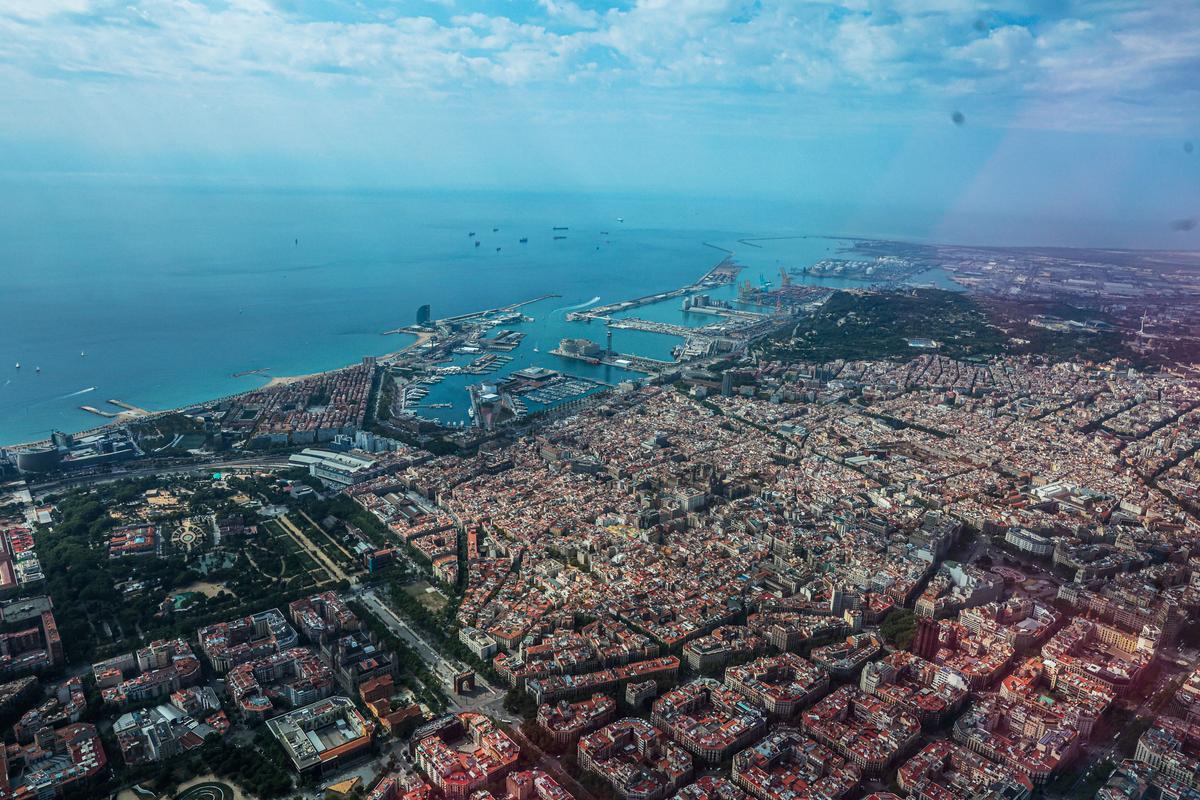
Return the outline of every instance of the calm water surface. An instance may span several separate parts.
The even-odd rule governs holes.
[[[841,242],[817,238],[780,239],[745,247],[738,238],[797,232],[836,233],[837,220],[779,219],[770,230],[755,229],[759,217],[734,219],[725,204],[572,195],[297,192],[96,185],[89,183],[0,187],[0,444],[43,438],[54,428],[70,431],[93,427],[103,420],[78,408],[117,399],[151,410],[180,406],[255,387],[268,378],[258,375],[232,377],[237,372],[268,367],[271,375],[306,374],[397,349],[405,340],[381,331],[412,323],[418,306],[430,302],[435,317],[450,316],[554,293],[561,296],[524,309],[535,321],[521,326],[528,334],[509,369],[537,363],[608,382],[621,379],[620,371],[559,360],[547,354],[565,334],[603,340],[603,326],[565,322],[563,309],[598,298],[601,303],[667,290],[692,282],[723,258],[716,246],[735,251],[751,280],[777,280],[779,267],[798,267],[835,253]],[[614,331],[615,349],[667,360],[677,338],[636,331]],[[712,317],[683,313],[678,299],[634,311],[636,316],[691,326],[707,324]],[[455,402],[443,419],[465,419],[465,385],[478,377],[445,380],[425,402]]]

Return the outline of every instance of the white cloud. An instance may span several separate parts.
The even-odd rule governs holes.
[[[1177,102],[1200,67],[1200,33],[1184,0],[1152,4],[1084,3],[1050,18],[1037,17],[1040,4],[1031,2],[980,3],[967,0],[863,1],[839,5],[801,0],[756,3],[745,0],[639,0],[627,9],[588,10],[573,0],[529,0],[530,13],[517,16],[505,2],[496,10],[439,17],[398,15],[405,6],[387,3],[352,20],[311,19],[263,0],[233,0],[215,5],[193,0],[0,0],[0,61],[24,73],[29,81],[81,82],[99,78],[186,89],[202,83],[371,87],[375,91],[446,95],[495,85],[569,95],[586,87],[633,96],[652,90],[674,90],[678,99],[710,102],[714,93],[735,104],[763,94],[853,102],[906,96],[914,107],[939,108],[974,92],[995,107],[1074,103],[1090,112],[1121,108],[1116,124],[1137,123],[1127,112],[1134,94],[1146,108],[1145,119],[1196,122],[1197,111]],[[1063,113],[1063,118],[1096,120],[1096,115]]]
[[[539,4],[545,11],[549,18],[559,23],[581,29],[594,29],[600,25],[600,15],[595,11],[582,8],[570,0],[538,0]]]
[[[0,16],[9,16],[29,20],[43,20],[60,14],[69,13],[80,14],[88,12],[92,5],[91,0],[0,0]]]

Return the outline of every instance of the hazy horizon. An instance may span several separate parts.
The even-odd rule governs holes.
[[[705,231],[716,229],[756,236],[819,236],[875,238],[918,243],[999,247],[1049,247],[1177,251],[1200,252],[1200,238],[1159,224],[1157,220],[1114,219],[1099,227],[1094,218],[1013,212],[962,212],[947,218],[939,210],[904,204],[837,204],[758,196],[707,196],[662,190],[507,188],[412,186],[329,186],[218,177],[150,176],[119,173],[14,175],[0,173],[0,212],[26,218],[28,224],[64,225],[78,213],[78,203],[66,201],[68,196],[84,190],[139,190],[224,195],[228,198],[250,194],[321,198],[326,205],[335,203],[337,197],[461,197],[474,203],[492,200],[497,208],[521,206],[521,200],[565,199],[577,203],[586,198],[593,207],[606,209],[606,213],[628,217],[629,227]],[[35,211],[16,209],[33,202]],[[106,212],[105,216],[120,217],[120,210]]]

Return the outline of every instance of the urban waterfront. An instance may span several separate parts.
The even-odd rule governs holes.
[[[553,293],[559,295],[524,309],[534,321],[517,325],[527,336],[501,375],[532,363],[610,384],[622,378],[618,369],[566,362],[548,353],[565,336],[604,338],[603,326],[567,322],[563,309],[590,301],[610,302],[689,285],[731,250],[745,267],[744,280],[777,280],[780,267],[801,268],[850,244],[843,240],[794,237],[744,241],[747,236],[780,235],[778,231],[726,231],[695,222],[721,216],[717,207],[698,212],[646,201],[550,195],[359,194],[56,186],[30,190],[19,198],[3,192],[2,310],[11,334],[0,341],[0,443],[44,439],[52,429],[81,431],[106,421],[79,406],[107,407],[111,398],[151,411],[177,407],[255,388],[273,377],[313,373],[398,349],[412,340],[406,335],[381,336],[382,332],[413,323],[418,305],[429,303],[438,319]],[[613,343],[619,352],[669,360],[675,337],[635,330],[616,330]],[[454,403],[453,407],[425,412],[446,422],[465,421],[468,376],[452,376],[432,390],[426,403]],[[683,312],[677,300],[636,309],[641,318],[689,326],[707,325],[711,317]],[[866,285],[853,280],[797,277],[835,287]],[[735,299],[736,287],[727,286],[723,298]],[[34,224],[51,216],[54,226]]]

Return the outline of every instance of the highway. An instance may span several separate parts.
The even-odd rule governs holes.
[[[145,466],[118,472],[99,474],[75,475],[66,474],[54,480],[29,484],[30,492],[40,497],[58,488],[101,485],[122,480],[165,475],[201,475],[216,471],[285,469],[291,466],[286,455],[280,456],[261,455],[243,459],[229,460],[208,460],[186,464]]]

